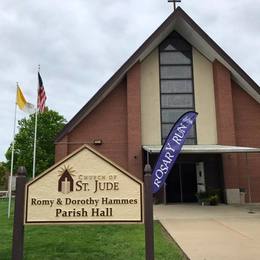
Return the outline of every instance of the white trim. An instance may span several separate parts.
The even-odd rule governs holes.
[[[182,148],[181,153],[230,153],[260,153],[260,148],[248,147],[235,146],[219,145],[184,145]],[[145,145],[143,146],[142,146],[144,150],[150,153],[159,153],[162,147],[162,145]]]

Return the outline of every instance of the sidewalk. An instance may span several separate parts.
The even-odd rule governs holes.
[[[179,204],[174,205],[154,205],[154,211],[155,219],[159,220],[168,232],[191,260],[260,260],[260,206],[253,205],[254,213],[250,215],[248,206],[232,206],[228,205],[210,206],[202,206],[194,204]]]

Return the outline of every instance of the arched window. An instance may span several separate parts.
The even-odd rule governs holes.
[[[160,86],[161,108],[161,123],[162,143],[163,143],[173,125],[182,114],[195,109],[194,100],[193,75],[192,62],[192,46],[176,32],[172,32],[161,44],[159,48],[160,62]],[[185,143],[186,144],[197,144],[196,135],[196,128],[194,125]]]

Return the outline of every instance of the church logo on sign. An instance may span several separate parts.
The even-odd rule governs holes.
[[[73,191],[74,181],[71,173],[72,171],[73,170],[69,167],[66,167],[61,169],[61,176],[58,181],[58,191],[63,193],[66,194],[67,194]]]

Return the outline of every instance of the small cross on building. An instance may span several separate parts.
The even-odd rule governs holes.
[[[168,2],[172,2],[173,3],[174,11],[176,8],[176,4],[177,2],[181,2],[181,0],[168,0]]]

